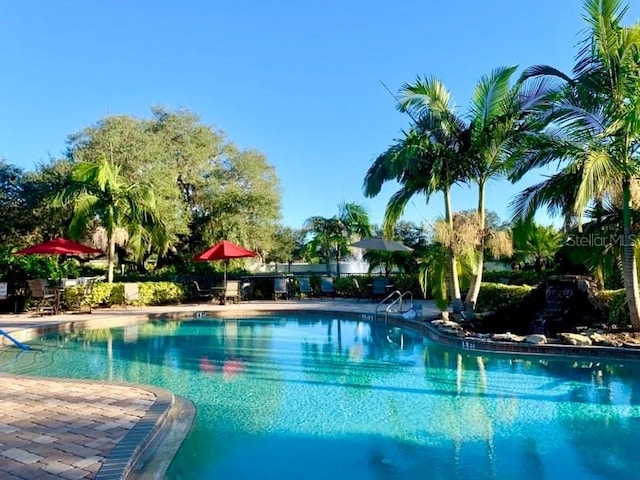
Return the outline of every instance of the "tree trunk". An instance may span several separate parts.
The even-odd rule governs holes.
[[[623,246],[622,250],[623,272],[624,285],[629,309],[632,327],[636,330],[640,330],[640,299],[636,266],[636,261],[634,251],[634,236],[631,232],[631,202],[630,181],[626,178],[623,182],[622,197],[623,202],[622,209],[623,231]]]
[[[113,283],[114,272],[115,254],[115,237],[112,233],[108,238],[108,260],[107,283]]]
[[[479,293],[483,275],[483,269],[485,237],[485,186],[484,182],[479,182],[478,185],[479,190],[478,207],[477,212],[479,219],[480,239],[476,254],[477,256],[477,270],[472,279],[465,301],[465,308],[470,311],[474,311]]]
[[[461,312],[463,309],[463,305],[460,291],[456,257],[452,245],[448,245],[449,291],[449,296],[453,311],[456,312]],[[453,217],[449,187],[443,191],[445,198],[445,219],[452,234],[453,234]]]

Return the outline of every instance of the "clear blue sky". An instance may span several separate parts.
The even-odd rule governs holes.
[[[361,192],[363,178],[375,156],[385,150],[409,123],[409,119],[395,110],[393,97],[381,86],[381,80],[394,92],[418,75],[437,75],[449,88],[463,110],[478,78],[495,67],[508,64],[524,67],[545,62],[568,72],[572,66],[578,34],[584,27],[580,0],[325,0],[321,1],[265,0],[156,0],[152,1],[20,0],[0,4],[0,157],[27,170],[65,150],[66,136],[112,113],[148,117],[151,105],[188,109],[200,115],[204,123],[225,131],[229,139],[241,147],[263,151],[281,179],[283,224],[298,228],[311,215],[333,216],[342,201],[363,203],[375,223],[381,223],[386,202],[395,189],[392,184],[374,199],[365,199]],[[536,174],[515,187],[503,182],[490,184],[487,207],[507,219],[510,196],[537,178]],[[442,214],[442,199],[435,196],[428,205],[417,197],[403,218],[414,221],[432,220]],[[477,191],[465,187],[454,191],[454,209],[474,208]],[[636,1],[625,19],[629,24],[640,18],[640,5]]]

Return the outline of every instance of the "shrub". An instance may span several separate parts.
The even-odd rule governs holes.
[[[597,299],[600,304],[604,317],[610,325],[625,326],[630,325],[630,315],[626,297],[626,293],[624,289],[617,290],[605,290],[598,292]]]
[[[533,287],[525,285],[508,285],[497,283],[482,283],[476,306],[476,311],[481,312],[501,310],[521,301],[532,292]]]
[[[155,305],[178,304],[186,297],[186,293],[181,285],[175,283],[163,281],[164,282],[147,282],[139,284],[140,296],[140,302],[144,305]]]
[[[182,284],[170,282],[140,282],[139,287],[140,297],[139,301],[134,302],[135,305],[156,305],[177,304],[184,300],[187,295]],[[94,285],[92,297],[94,305],[108,306],[124,304],[124,283],[107,283],[99,282]]]

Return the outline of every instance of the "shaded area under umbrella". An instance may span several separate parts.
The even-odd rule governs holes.
[[[227,282],[226,278],[227,274],[228,261],[231,259],[253,257],[257,256],[257,253],[244,248],[229,241],[223,240],[197,256],[192,260],[199,261],[211,261],[224,260],[224,271],[223,284],[226,289]]]

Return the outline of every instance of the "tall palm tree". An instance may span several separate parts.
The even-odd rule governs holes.
[[[450,128],[441,117],[426,111],[416,122],[415,126],[385,152],[377,157],[365,175],[363,186],[365,196],[373,197],[380,193],[383,183],[396,180],[400,185],[400,189],[393,194],[387,204],[382,228],[389,237],[392,233],[393,227],[401,216],[409,200],[416,195],[424,195],[427,202],[434,193],[439,192],[443,194],[445,206],[445,221],[453,227],[453,214],[450,191],[453,185],[464,178],[465,170],[459,156],[463,140],[453,135],[461,130],[462,122],[456,118],[446,118],[450,124],[454,124],[457,128]],[[455,252],[452,248],[448,248],[448,297],[454,311],[462,311],[462,305]],[[449,95],[439,81],[433,80],[428,84],[432,87],[430,91],[442,104],[448,105]]]
[[[399,219],[408,198],[419,191],[429,196],[434,191],[442,191],[445,196],[445,221],[451,232],[454,226],[449,193],[452,185],[460,180],[478,184],[478,241],[476,245],[474,273],[465,302],[468,309],[473,310],[480,290],[483,269],[486,231],[485,224],[486,185],[490,180],[504,177],[518,161],[532,155],[526,147],[531,136],[539,131],[541,123],[529,112],[547,94],[548,86],[546,81],[530,81],[509,86],[516,66],[498,67],[479,80],[474,91],[468,113],[465,117],[459,115],[451,100],[449,92],[441,82],[433,78],[424,79],[418,78],[415,83],[403,85],[398,105],[401,110],[409,113],[415,124],[411,132],[376,160],[365,178],[365,194],[374,195],[378,193],[382,182],[395,179],[405,186],[414,181],[414,191],[403,189],[389,204],[385,222]],[[459,282],[457,276],[454,249],[450,247],[450,294],[455,310],[460,309]],[[424,157],[419,169],[416,154]],[[423,180],[416,179],[414,175],[424,175]]]
[[[312,236],[309,245],[311,251],[319,253],[326,263],[328,275],[330,272],[330,261],[332,257],[335,259],[337,276],[340,277],[340,260],[349,253],[349,245],[358,237],[371,236],[371,228],[369,216],[365,208],[357,203],[345,203],[339,204],[339,211],[337,215],[329,218],[318,216],[309,217],[305,222],[303,228],[310,232]]]
[[[525,215],[543,205],[566,205],[579,222],[591,202],[618,196],[621,200],[622,260],[624,283],[632,324],[636,329],[640,329],[640,298],[634,248],[631,193],[631,181],[640,174],[640,60],[640,23],[627,28],[620,25],[628,8],[619,0],[584,0],[584,17],[588,27],[577,56],[572,77],[550,66],[535,66],[526,70],[523,78],[552,77],[563,81],[562,87],[541,114],[551,124],[557,139],[556,147],[541,161],[522,165],[521,173],[552,160],[566,160],[566,166],[558,175],[575,178],[575,183],[568,187],[572,195],[567,205],[567,191],[553,192],[545,183],[538,185],[533,195],[521,195],[516,201],[516,208]],[[548,182],[559,181],[555,175]]]
[[[495,69],[479,79],[474,90],[469,107],[464,119],[444,100],[444,86],[438,83],[419,79],[415,84],[405,86],[399,104],[402,109],[419,118],[428,113],[435,116],[443,123],[442,128],[452,132],[453,136],[458,139],[457,147],[459,156],[464,158],[465,180],[478,185],[477,215],[479,227],[476,247],[474,272],[465,301],[466,309],[474,310],[482,280],[486,231],[486,186],[489,181],[504,178],[520,160],[533,155],[527,147],[531,137],[539,132],[542,125],[538,118],[530,114],[532,110],[548,93],[549,87],[548,82],[532,80],[511,85],[511,80],[517,66],[504,66]]]
[[[143,183],[126,183],[119,174],[121,168],[109,162],[104,155],[99,163],[79,162],[72,172],[72,182],[53,199],[54,206],[73,205],[73,217],[69,227],[69,233],[75,239],[84,234],[88,226],[96,222],[106,230],[108,249],[108,272],[107,279],[110,284],[113,280],[113,274],[116,244],[115,239],[117,229],[124,229],[128,234],[128,246],[140,257],[148,247],[154,246],[163,253],[169,245],[163,223],[157,216],[155,196],[150,185]]]

